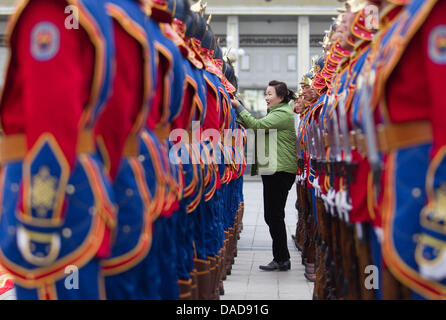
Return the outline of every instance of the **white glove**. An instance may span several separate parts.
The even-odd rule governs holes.
[[[321,196],[321,198],[323,201],[326,213],[327,211],[328,213],[329,208],[327,200],[327,195],[322,193]]]
[[[341,203],[340,205],[341,199],[341,191],[337,191],[339,192],[336,192],[335,199],[335,206],[338,212],[338,214],[340,214],[341,208],[340,209]],[[340,215],[340,218],[343,219],[343,217],[344,216]]]
[[[302,181],[305,181],[306,179],[306,170],[303,170],[302,177]]]
[[[351,201],[350,203],[351,199],[348,196],[347,192],[340,190],[342,191],[338,192],[339,196],[339,200],[338,209],[340,214],[344,221],[348,222],[350,221],[349,214],[352,208]]]
[[[383,231],[381,227],[374,227],[374,231],[380,244],[382,243],[383,239],[384,236]]]
[[[335,202],[336,192],[333,188],[330,188],[327,194],[327,203],[329,207],[331,215],[334,215]]]
[[[305,182],[304,178],[303,174],[304,175],[303,173],[299,175],[298,178],[298,182],[300,185],[304,185],[304,180]]]
[[[316,197],[320,197],[321,191],[321,189],[318,181],[319,179],[319,177],[315,177],[315,179],[313,181],[312,185],[315,191],[315,195]]]

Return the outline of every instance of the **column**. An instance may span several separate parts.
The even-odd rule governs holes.
[[[298,19],[298,31],[297,29],[298,37],[297,58],[298,66],[297,64],[298,76],[298,81],[299,83],[303,75],[309,71],[311,67],[310,64],[310,25],[309,16],[299,16]]]
[[[227,49],[231,48],[232,55],[236,55],[238,60],[238,58],[239,40],[239,20],[238,16],[228,16],[227,19]],[[236,61],[234,66],[235,70],[235,73],[238,77],[239,71],[239,65],[238,61]]]

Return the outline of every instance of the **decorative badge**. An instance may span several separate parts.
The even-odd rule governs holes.
[[[32,207],[36,210],[39,217],[45,217],[49,211],[53,208],[56,195],[57,179],[50,175],[50,171],[47,167],[43,166],[36,175],[33,176],[32,181]]]
[[[446,64],[446,25],[437,26],[430,34],[429,39],[429,46],[428,50],[429,56],[432,61],[437,64]]]
[[[31,53],[32,57],[39,61],[47,61],[51,59],[56,55],[59,50],[60,46],[60,36],[58,28],[52,23],[48,22],[41,22],[36,25],[33,29],[31,33]]]

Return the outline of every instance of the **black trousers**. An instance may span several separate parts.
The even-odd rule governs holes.
[[[273,242],[272,248],[273,252],[273,257],[276,262],[283,262],[289,260],[290,256],[287,245],[287,238],[285,222],[285,207],[288,194],[295,180],[296,175],[285,172],[277,172],[272,175],[262,175],[264,206],[264,218],[266,223],[269,227],[270,234]]]

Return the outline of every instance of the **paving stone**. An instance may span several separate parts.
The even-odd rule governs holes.
[[[233,267],[233,275],[238,277],[235,282],[231,280],[232,275],[228,276],[225,282],[225,295],[221,300],[242,300],[241,296],[249,300],[273,300],[277,299],[288,300],[305,300],[312,299],[313,284],[308,282],[304,276],[304,267],[301,263],[301,256],[290,237],[295,231],[297,219],[297,213],[295,208],[296,194],[294,186],[290,191],[285,209],[286,215],[285,221],[287,229],[288,248],[290,252],[291,270],[284,272],[275,271],[269,272],[258,269],[259,265],[269,263],[272,259],[272,242],[268,228],[264,221],[263,214],[263,197],[262,184],[260,180],[251,180],[244,183],[245,210],[243,223],[250,221],[249,227],[244,227],[238,244],[239,254]],[[248,285],[237,283],[241,274],[248,278]]]

